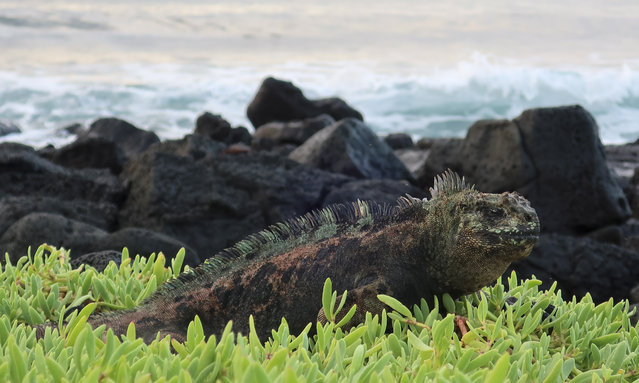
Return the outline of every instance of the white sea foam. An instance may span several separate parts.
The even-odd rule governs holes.
[[[528,66],[475,53],[471,58],[452,66],[439,68],[414,65],[382,65],[360,61],[352,61],[315,64],[290,63],[282,65],[242,66],[227,67],[193,63],[186,65],[150,64],[99,64],[69,65],[28,72],[0,71],[0,119],[14,122],[22,128],[23,133],[2,137],[0,141],[17,141],[36,146],[49,144],[61,145],[73,139],[60,131],[62,127],[77,122],[87,125],[100,116],[115,116],[125,119],[140,127],[153,130],[164,138],[176,138],[192,132],[196,116],[206,110],[221,114],[234,125],[251,126],[245,115],[245,109],[264,77],[271,75],[293,81],[311,98],[339,95],[362,112],[367,122],[379,133],[406,132],[416,137],[463,136],[467,128],[476,120],[487,118],[513,118],[527,108],[572,104],[580,104],[590,111],[599,123],[601,136],[605,143],[619,143],[634,140],[639,136],[639,65],[630,61],[617,67],[552,67]]]

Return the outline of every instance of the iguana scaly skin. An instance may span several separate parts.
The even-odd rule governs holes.
[[[513,261],[527,256],[538,239],[539,223],[537,215],[526,199],[514,193],[490,194],[477,191],[456,174],[449,171],[435,179],[431,200],[420,200],[409,196],[400,198],[396,206],[384,206],[359,201],[349,206],[335,205],[268,228],[241,241],[231,248],[225,249],[200,266],[167,283],[135,309],[99,315],[88,321],[95,327],[104,324],[118,334],[125,334],[130,321],[136,324],[136,333],[148,343],[155,339],[158,331],[180,341],[184,340],[188,323],[198,314],[206,334],[219,334],[229,320],[233,320],[235,330],[248,334],[248,317],[253,314],[258,334],[264,336],[279,325],[282,317],[287,319],[291,333],[299,333],[308,323],[325,317],[320,309],[323,283],[329,276],[336,291],[348,290],[346,307],[357,304],[357,312],[351,323],[363,321],[365,312],[380,313],[383,306],[376,296],[381,293],[391,295],[410,307],[423,297],[431,301],[433,296],[448,293],[455,296],[471,293],[496,280]]]

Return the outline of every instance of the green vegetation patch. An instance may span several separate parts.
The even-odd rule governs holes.
[[[258,338],[251,321],[249,335],[235,334],[230,322],[220,337],[205,337],[198,318],[191,322],[185,343],[158,338],[148,346],[135,336],[135,327],[131,325],[126,335],[116,336],[103,326],[93,329],[85,322],[92,312],[134,307],[164,282],[178,274],[183,256],[181,252],[167,268],[163,255],[131,258],[124,252],[121,267],[111,263],[102,274],[89,267],[71,270],[66,251],[42,245],[33,256],[24,257],[15,265],[5,262],[0,271],[0,382],[251,382],[426,381],[449,382],[582,382],[639,382],[639,328],[630,324],[627,301],[594,304],[590,296],[565,302],[554,286],[549,291],[539,291],[540,280],[519,282],[513,273],[504,284],[500,281],[476,294],[455,300],[445,295],[430,308],[424,301],[410,309],[390,296],[378,296],[390,308],[380,316],[368,315],[365,322],[345,332],[342,313],[354,311],[338,301],[329,279],[325,285],[321,304],[329,321],[325,324],[309,324],[301,334],[290,334],[285,318],[268,340]],[[44,338],[36,341],[34,330],[25,324],[41,323],[46,320],[59,322],[59,330],[48,329]],[[82,308],[67,316],[62,324],[61,317],[70,308]]]

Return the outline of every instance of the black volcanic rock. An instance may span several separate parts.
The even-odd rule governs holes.
[[[119,173],[125,161],[124,155],[119,145],[115,142],[102,137],[83,137],[61,148],[44,151],[40,151],[40,154],[57,164],[70,168],[82,169],[83,168],[106,168],[111,170],[115,174]]]
[[[409,148],[413,146],[413,141],[410,135],[403,133],[393,133],[386,135],[383,139],[393,150],[404,149]]]
[[[227,143],[231,144],[240,143],[247,145],[251,145],[252,138],[251,134],[247,128],[242,126],[231,128],[231,132],[229,134]]]
[[[19,133],[21,132],[20,128],[16,125],[10,122],[0,121],[0,137],[10,134]]]
[[[0,238],[0,252],[9,252],[11,262],[15,263],[19,258],[27,254],[27,248],[32,245],[32,252],[41,244],[46,243],[50,245],[72,249],[72,254],[84,254],[95,250],[95,243],[107,233],[91,225],[66,218],[57,214],[35,212],[21,218],[9,227]]]
[[[183,146],[169,141],[157,145],[126,165],[120,177],[131,185],[129,195],[120,212],[120,223],[122,227],[141,227],[166,234],[194,248],[202,259],[212,256],[218,251],[231,245],[245,236],[267,226],[320,207],[327,192],[335,186],[351,180],[346,177],[304,167],[285,158],[264,153],[228,154],[221,153],[195,157],[184,151]]]
[[[9,253],[12,262],[16,262],[19,258],[27,253],[27,248],[31,246],[33,252],[40,245],[44,243],[58,247],[63,247],[71,250],[71,259],[84,254],[107,250],[121,251],[126,246],[132,255],[140,254],[147,257],[150,253],[162,251],[168,259],[174,257],[182,246],[186,249],[185,264],[192,266],[199,264],[200,260],[195,251],[175,239],[163,234],[140,228],[127,228],[119,230],[113,233],[109,233],[94,226],[56,214],[39,212],[33,212],[22,217],[11,225],[0,237],[0,251]]]
[[[324,201],[324,207],[332,204],[353,202],[358,200],[369,201],[380,204],[395,205],[399,197],[404,196],[408,194],[416,198],[425,198],[427,193],[423,190],[404,182],[392,180],[384,179],[382,180],[354,180],[332,189],[327,195]]]
[[[216,141],[225,142],[227,141],[232,129],[230,123],[219,115],[216,115],[209,112],[205,112],[199,116],[196,121],[196,126],[194,134],[206,136]]]
[[[627,199],[607,165],[597,126],[591,115],[579,105],[562,107],[533,109],[525,111],[514,120],[486,120],[477,122],[471,126],[464,140],[452,140],[448,145],[436,144],[432,146],[422,172],[426,179],[449,168],[461,173],[477,186],[478,190],[489,192],[516,191],[528,198],[540,217],[542,230],[548,232],[581,233],[625,221],[631,213]]]
[[[73,268],[77,268],[84,264],[94,267],[98,272],[102,272],[108,265],[112,260],[118,267],[121,263],[122,254],[120,251],[110,250],[103,250],[105,251],[100,251],[89,253],[84,254],[80,256],[72,258],[69,263]]]
[[[303,144],[292,152],[288,157],[298,162],[316,168],[344,174],[358,178],[379,179],[412,179],[411,175],[404,165],[394,154],[391,148],[385,143],[369,128],[362,122],[351,117],[340,121],[316,133]]]
[[[127,160],[145,151],[149,146],[160,141],[158,137],[155,133],[138,128],[126,121],[116,118],[102,118],[93,122],[86,133],[80,135],[78,139],[87,138],[92,138],[99,137],[116,143],[121,150],[126,160]]]
[[[265,149],[269,150],[276,146],[291,144],[295,146],[299,146],[316,133],[326,127],[331,125],[336,122],[332,117],[326,114],[323,114],[318,116],[299,121],[281,122],[271,122],[263,125],[253,134],[252,146],[254,149],[261,150]]]
[[[517,272],[519,278],[528,278],[534,275],[544,282],[542,288],[549,288],[555,280],[558,284],[558,288],[562,290],[564,299],[570,299],[572,295],[582,297],[589,292],[595,302],[602,302],[612,297],[616,300],[629,298],[631,289],[639,282],[639,253],[625,249],[616,245],[599,242],[587,237],[582,238],[556,234],[542,234],[539,242],[529,257],[510,266]]]
[[[98,240],[95,247],[96,249],[107,249],[121,251],[125,246],[132,257],[138,254],[143,256],[147,256],[153,253],[163,252],[167,259],[172,259],[178,252],[181,248],[185,248],[184,265],[188,265],[192,267],[197,266],[200,262],[200,258],[194,250],[184,243],[164,234],[141,228],[127,227],[112,233],[107,234]]]
[[[0,236],[15,222],[28,214],[37,212],[58,214],[71,219],[89,224],[105,231],[115,229],[118,217],[118,209],[115,204],[106,202],[94,202],[89,200],[79,199],[64,199],[52,196],[7,195],[0,197]]]
[[[0,143],[0,196],[42,196],[53,197],[66,200],[85,200],[98,203],[103,202],[117,204],[124,198],[126,190],[108,170],[102,169],[69,169],[58,165],[38,155],[33,148],[23,145],[11,143]]]
[[[247,108],[247,116],[256,129],[267,123],[275,121],[285,122],[315,117],[321,114],[327,114],[338,120],[349,117],[363,120],[361,113],[351,107],[345,102],[338,98],[333,98],[314,100],[308,100],[299,88],[289,82],[268,77],[263,82],[254,98]]]

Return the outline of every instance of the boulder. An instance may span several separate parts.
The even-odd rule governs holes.
[[[232,128],[228,138],[228,143],[231,144],[239,143],[247,145],[251,145],[252,138],[251,134],[247,128],[242,126],[237,126],[239,127]]]
[[[69,263],[74,269],[79,267],[84,264],[95,268],[98,272],[102,272],[108,265],[112,260],[117,266],[121,266],[121,260],[122,254],[120,251],[110,250],[101,251],[84,254],[80,256],[72,258]]]
[[[327,195],[324,200],[324,206],[340,203],[345,204],[359,200],[366,201],[372,201],[380,204],[395,205],[399,197],[404,196],[408,194],[416,198],[426,198],[426,192],[416,187],[401,181],[387,180],[354,180],[332,189]]]
[[[173,155],[180,157],[188,157],[194,160],[200,160],[214,158],[220,153],[226,149],[226,145],[207,136],[192,134],[184,136],[182,139],[171,140],[167,140],[163,142],[152,145],[147,152],[162,153]]]
[[[119,205],[123,200],[127,190],[110,171],[105,169],[67,169],[41,157],[30,147],[18,144],[5,143],[0,145],[0,235],[6,234],[12,226],[23,217],[34,214],[47,213],[57,216],[63,216],[92,227],[98,230],[113,230],[117,225]],[[21,234],[13,232],[17,241],[21,238]],[[17,252],[23,254],[22,247]]]
[[[347,118],[321,130],[290,154],[289,158],[303,164],[316,168],[344,174],[358,178],[379,179],[412,179],[411,174],[395,155],[390,147],[385,143],[368,127],[361,121],[351,118]]]
[[[525,111],[514,120],[486,120],[475,123],[469,130],[465,139],[445,148],[432,146],[422,173],[426,180],[448,168],[460,172],[481,191],[491,192],[516,191],[528,198],[537,211],[544,231],[567,233],[582,233],[601,227],[622,222],[632,214],[625,195],[607,166],[596,123],[590,114],[580,106],[561,107],[532,109]]]
[[[386,143],[394,150],[403,149],[409,148],[413,146],[413,141],[411,136],[407,134],[403,133],[393,133],[387,135],[383,138]]]
[[[34,249],[44,243],[55,246],[70,249],[72,259],[77,255],[107,250],[121,251],[124,247],[128,248],[131,255],[139,254],[145,256],[162,251],[168,259],[172,259],[183,246],[186,250],[185,264],[195,266],[199,264],[200,260],[195,251],[175,239],[163,234],[140,228],[125,228],[112,233],[108,233],[94,226],[56,214],[35,212],[24,216],[11,225],[0,237],[0,252],[9,252],[12,263],[25,254],[29,245]]]
[[[106,231],[115,229],[118,217],[118,210],[115,204],[104,202],[94,202],[81,199],[67,200],[56,197],[46,196],[40,196],[19,195],[0,197],[0,236],[15,222],[28,214],[37,212],[58,214],[74,220],[86,223]]]
[[[0,253],[9,252],[11,262],[15,264],[18,259],[27,254],[27,250],[30,245],[33,252],[40,245],[44,243],[58,247],[63,247],[67,249],[72,249],[72,254],[82,254],[95,251],[95,243],[107,233],[91,225],[66,218],[58,214],[35,212],[21,218],[8,228],[0,238]]]
[[[412,148],[407,148],[394,150],[394,153],[398,159],[402,162],[411,173],[411,174],[418,182],[421,177],[421,173],[425,168],[426,162],[430,153],[430,149],[423,149],[415,147],[410,147]],[[429,182],[424,182],[423,186]]]
[[[7,135],[21,132],[20,128],[16,125],[10,122],[2,121],[0,119],[0,137]]]
[[[303,95],[302,91],[290,82],[268,77],[263,82],[254,98],[247,108],[247,116],[256,129],[264,124],[275,121],[285,122],[315,117],[322,114],[329,114],[336,120],[350,117],[363,120],[361,113],[351,107],[339,98],[322,99],[313,101],[309,100]]]
[[[520,186],[518,190],[529,199],[538,212],[542,223],[548,231],[578,232],[625,221],[631,214],[629,205],[621,189],[607,167],[602,144],[599,138],[597,124],[589,113],[580,106],[545,108],[526,111],[514,120],[520,130],[525,143],[521,150],[528,152],[537,174],[533,182]]]
[[[270,150],[278,146],[290,144],[295,146],[299,146],[316,133],[328,126],[332,125],[335,121],[331,116],[324,114],[315,117],[306,119],[301,121],[279,122],[270,122],[258,128],[253,136],[252,143],[252,147],[257,150]]]
[[[516,190],[532,182],[538,174],[531,158],[524,142],[527,137],[522,137],[518,125],[514,122],[506,120],[482,120],[473,124],[469,129],[460,149],[462,173],[472,180],[479,190],[486,192],[500,192],[510,190]],[[548,143],[544,143],[540,149],[539,153],[546,148],[550,149]],[[549,150],[545,155],[554,155]]]
[[[23,145],[11,143],[0,143],[0,195],[53,197],[67,201],[84,200],[99,203],[103,202],[117,205],[124,197],[126,190],[108,170],[102,169],[67,169],[39,156],[33,148]]]
[[[444,138],[442,139],[434,139],[427,142],[421,139],[417,146],[421,150],[425,150],[427,153],[421,167],[417,168],[412,171],[416,179],[416,184],[420,187],[427,189],[433,186],[434,178],[446,170],[450,169],[462,174],[460,162],[462,157],[461,150],[465,140],[458,138]]]
[[[639,303],[639,284],[636,284],[631,290],[629,299],[631,303]]]
[[[322,114],[327,114],[334,118],[337,121],[347,118],[354,118],[363,121],[363,117],[361,113],[353,108],[340,98],[336,97],[332,97],[328,98],[311,100],[311,103],[316,107],[319,112],[317,115]]]
[[[127,160],[145,151],[149,146],[160,141],[158,137],[155,133],[138,128],[126,121],[116,118],[102,118],[93,122],[86,133],[82,134],[77,138],[84,138],[99,137],[116,143],[121,150],[126,160]]]
[[[63,147],[56,149],[44,151],[40,151],[41,155],[55,163],[65,167],[78,169],[87,168],[105,168],[111,170],[112,173],[117,174],[120,172],[125,160],[124,156],[121,149],[117,143],[102,137],[83,137]]]
[[[346,177],[306,168],[288,159],[264,153],[225,154],[197,159],[178,151],[172,151],[172,142],[159,144],[126,165],[120,177],[130,184],[130,192],[120,212],[120,223],[122,227],[141,227],[170,235],[191,247],[204,259],[229,246],[247,235],[266,226],[320,207],[328,190],[351,179]]]
[[[209,112],[205,112],[197,118],[194,134],[206,136],[216,141],[225,142],[227,141],[231,132],[231,124],[219,115],[216,115]]]
[[[517,272],[519,278],[527,278],[534,275],[545,283],[541,286],[548,289],[555,280],[558,284],[558,288],[562,290],[564,299],[569,299],[574,295],[580,298],[589,292],[595,302],[602,302],[612,297],[616,300],[629,298],[631,289],[639,282],[639,253],[627,250],[617,245],[602,243],[586,237],[582,238],[556,234],[541,234],[539,242],[529,257],[510,266]]]
[[[131,256],[140,255],[147,256],[153,253],[157,253],[162,252],[168,260],[172,259],[178,252],[181,248],[185,248],[185,253],[184,264],[193,267],[201,263],[199,258],[196,252],[185,244],[175,239],[164,234],[141,228],[128,227],[106,235],[99,240],[96,245],[96,249],[110,249],[120,251],[126,246]]]
[[[72,123],[70,124],[65,126],[59,129],[58,131],[65,135],[77,135],[75,136],[82,134],[86,132],[86,129],[84,125],[79,123]]]

